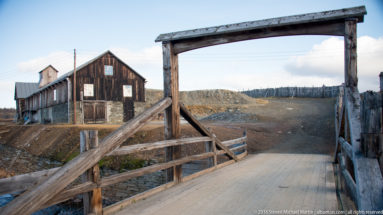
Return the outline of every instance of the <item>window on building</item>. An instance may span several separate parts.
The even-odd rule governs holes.
[[[56,89],[54,89],[53,94],[53,101],[56,101],[57,99],[57,93]]]
[[[104,74],[107,76],[113,76],[113,66],[109,65],[104,65]]]
[[[132,97],[132,85],[123,85],[123,97]]]
[[[84,84],[84,96],[86,96],[90,97],[94,96],[94,85],[92,84]]]

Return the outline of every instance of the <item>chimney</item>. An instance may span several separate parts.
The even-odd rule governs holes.
[[[50,83],[56,80],[57,78],[58,70],[57,70],[51,65],[50,65],[44,69],[43,70],[39,72],[40,77],[39,84],[39,88],[41,88]]]

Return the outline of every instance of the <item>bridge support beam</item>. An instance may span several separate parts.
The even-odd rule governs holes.
[[[349,19],[345,21],[344,43],[345,45],[345,83],[346,87],[348,87],[357,88],[358,84],[357,71],[357,51],[356,53],[357,47],[357,19]]]
[[[163,52],[163,58],[164,92],[164,97],[172,97],[172,104],[165,111],[165,139],[179,139],[181,130],[180,127],[180,118],[179,95],[178,60],[178,56],[179,55],[175,54],[173,44],[170,42],[165,42],[162,44]],[[179,165],[167,171],[167,181],[174,181],[177,183],[181,181],[182,175],[182,167],[183,166]],[[166,161],[170,161],[172,160],[181,158],[181,146],[172,146],[166,148]]]

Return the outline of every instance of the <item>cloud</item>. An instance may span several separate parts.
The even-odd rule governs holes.
[[[344,43],[343,38],[336,37],[332,37],[325,40],[321,43],[313,46],[313,48],[306,54],[298,56],[293,56],[285,66],[286,71],[296,76],[304,76],[311,77],[313,76],[327,78],[336,78],[343,77],[344,71]],[[383,71],[383,37],[377,39],[367,36],[358,37],[357,45],[358,65],[359,88],[363,91],[369,89],[377,90],[378,84],[377,86],[379,72]]]
[[[0,101],[0,108],[7,107],[15,107],[14,96],[14,91],[15,83],[12,81],[0,81],[0,98],[2,98]]]
[[[19,73],[31,74],[35,74],[38,78],[38,72],[45,68],[46,66],[51,65],[55,67],[59,71],[59,75],[61,75],[72,70],[73,70],[74,61],[74,57],[73,52],[61,51],[57,51],[51,53],[46,56],[35,58],[27,61],[21,62],[17,65]],[[76,62],[77,66],[82,64],[98,55],[94,52],[90,52],[82,53],[81,52],[76,54]]]

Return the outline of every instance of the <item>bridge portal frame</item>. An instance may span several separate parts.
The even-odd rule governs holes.
[[[181,115],[179,100],[179,69],[178,54],[196,49],[217,45],[255,39],[283,36],[308,35],[319,35],[344,36],[344,81],[347,90],[349,99],[347,113],[349,120],[349,128],[350,132],[349,137],[353,152],[356,156],[361,154],[360,131],[360,98],[358,90],[357,65],[357,23],[364,22],[364,17],[367,13],[365,6],[360,6],[351,8],[275,18],[256,21],[245,22],[176,32],[161,34],[156,38],[155,42],[162,42],[163,58],[164,96],[172,98],[172,105],[165,110],[165,139],[176,139],[180,137],[181,130],[180,125],[180,113]],[[367,169],[363,170],[366,163],[364,159],[353,159],[357,194],[356,203],[359,210],[381,209],[379,205],[383,202],[382,190],[375,192],[370,190],[377,187],[371,187],[371,184],[377,185],[376,183],[369,183],[366,176],[379,177],[375,180],[381,179],[381,176],[368,174]],[[181,157],[181,146],[168,147],[166,151],[166,159],[171,160],[176,159]],[[182,172],[181,166],[178,166],[168,171],[168,180],[173,180],[178,183],[181,180]],[[380,190],[383,186],[382,182],[379,182],[378,187]],[[368,164],[374,166],[376,165],[373,161]],[[335,153],[339,150],[337,144]]]

